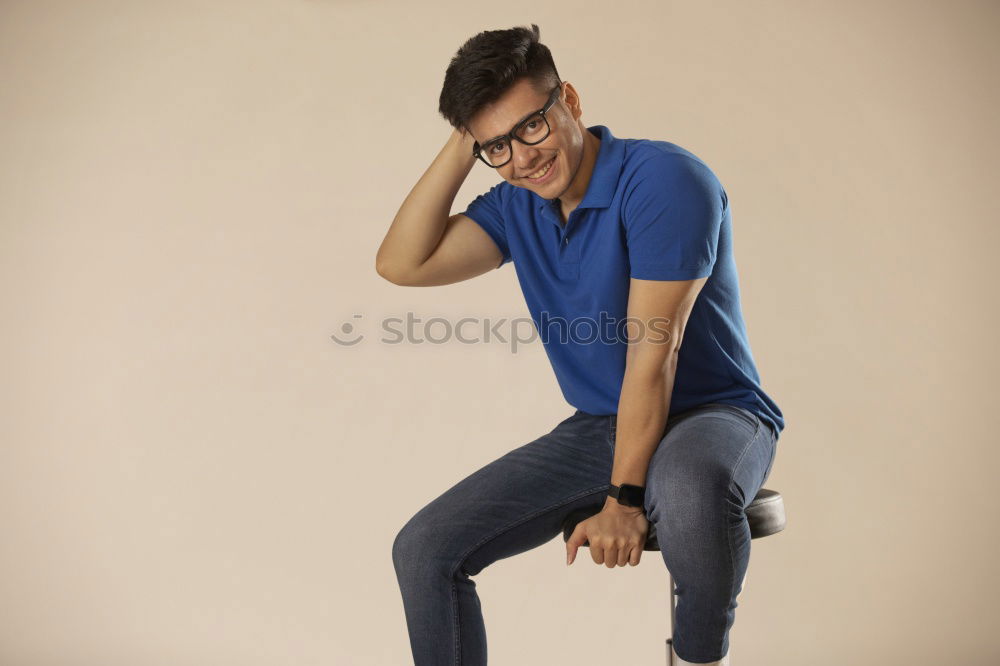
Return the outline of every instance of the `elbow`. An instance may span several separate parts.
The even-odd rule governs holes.
[[[401,274],[391,269],[386,263],[377,261],[375,268],[378,275],[389,282],[399,286],[407,286],[407,281]]]
[[[375,268],[377,274],[384,279],[394,284],[398,284],[397,280],[396,280],[388,267],[383,262],[376,261]]]
[[[391,257],[388,252],[384,252],[384,247],[380,247],[375,256],[375,270],[378,275],[384,279],[394,284],[403,286],[405,284],[404,271],[399,269],[398,262],[393,262]]]
[[[383,255],[381,246],[375,256],[375,271],[382,278],[394,283],[396,282],[391,276],[391,270],[389,266],[389,263]]]

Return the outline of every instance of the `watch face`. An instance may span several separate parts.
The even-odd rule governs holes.
[[[618,496],[619,502],[629,506],[642,507],[644,504],[644,488],[638,486],[626,484],[622,484]]]

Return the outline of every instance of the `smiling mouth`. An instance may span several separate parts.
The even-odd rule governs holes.
[[[526,179],[531,180],[539,180],[543,178],[548,175],[554,165],[555,155],[541,169],[534,172],[530,175],[525,176]],[[533,174],[540,174],[536,176]]]

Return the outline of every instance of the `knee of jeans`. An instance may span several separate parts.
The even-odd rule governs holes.
[[[704,522],[706,514],[714,512],[721,502],[734,500],[732,472],[723,465],[705,457],[676,455],[665,455],[660,466],[648,477],[645,505],[647,514],[654,522],[661,508],[673,524],[679,526],[689,523],[699,524]]]
[[[435,560],[434,549],[434,538],[430,531],[423,527],[420,522],[411,519],[398,532],[392,544],[392,561],[398,576],[402,578],[425,570],[432,565]]]
[[[392,560],[398,578],[419,581],[440,580],[441,577],[448,578],[459,574],[462,554],[466,547],[465,538],[460,533],[455,520],[449,515],[426,508],[413,515],[395,536],[392,546]]]

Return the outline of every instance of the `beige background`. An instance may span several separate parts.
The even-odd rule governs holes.
[[[784,410],[788,423],[768,485],[785,496],[789,523],[784,533],[753,543],[751,566],[731,636],[733,664],[996,664],[997,593],[996,296],[998,3],[992,2],[649,2],[589,3],[219,2],[0,2],[0,259],[3,416],[0,420],[0,661],[4,666],[371,665],[411,663],[403,612],[389,552],[396,532],[416,510],[478,467],[546,432],[570,413],[538,341],[513,354],[503,344],[384,345],[376,323],[385,315],[527,317],[513,267],[441,289],[402,288],[376,276],[374,254],[399,205],[451,132],[435,110],[446,65],[461,42],[479,31],[537,22],[562,74],[582,95],[585,125],[606,124],[616,136],[672,140],[711,165],[731,195],[745,318],[765,388]],[[646,553],[639,567],[607,569],[582,556],[567,570],[561,538],[488,568],[477,577],[494,664],[663,664],[668,611],[664,562]],[[454,213],[496,181],[496,174],[476,167],[455,202]],[[353,320],[367,337],[351,348],[328,337]]]

